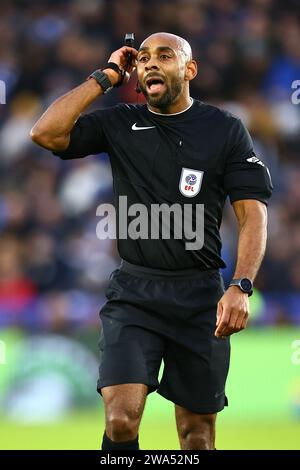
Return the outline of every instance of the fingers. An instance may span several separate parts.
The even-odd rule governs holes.
[[[243,317],[242,315],[238,316],[236,323],[235,328],[237,331],[240,331],[246,328],[248,321],[249,316],[247,312],[246,312]]]
[[[138,52],[135,48],[132,48],[127,46],[123,46],[123,47],[112,53],[110,57],[109,61],[117,63],[120,66],[125,66],[129,53],[131,56],[131,64],[132,66],[136,64],[136,59]]]
[[[248,312],[243,307],[237,308],[227,308],[223,306],[221,314],[218,319],[218,312],[217,315],[217,327],[215,331],[215,337],[229,336],[242,330],[246,327],[248,320]]]
[[[136,49],[128,46],[124,46],[120,49],[119,50],[126,54],[130,53],[135,57],[137,56],[138,52]]]
[[[116,55],[116,54],[122,57],[127,59],[128,55],[131,54],[131,58],[132,56],[135,60],[138,54],[138,51],[134,48],[127,46],[123,46],[112,54],[112,56]]]
[[[220,302],[218,302],[217,307],[217,319],[216,326],[218,327],[219,324],[221,319],[222,313],[222,303]]]
[[[123,83],[127,83],[130,77],[130,75],[134,70],[136,68],[137,62],[136,58],[138,53],[138,51],[134,48],[128,46],[124,46],[112,53],[108,61],[109,62],[113,62],[117,64],[121,69],[125,70],[126,67],[126,75]],[[127,66],[128,59],[129,57],[129,63]]]
[[[226,336],[226,331],[228,330],[230,322],[230,311],[227,309],[223,307],[222,310],[221,316],[220,316],[217,327],[215,332],[215,336],[219,337],[224,336]]]
[[[121,49],[124,56],[125,63],[127,63],[128,57],[130,54],[130,60],[128,68],[128,72],[130,72],[136,67],[137,63],[137,57],[138,51],[134,48],[133,48],[125,46]]]
[[[136,60],[133,58],[131,58],[129,65],[127,67],[127,71],[130,75],[136,68]]]

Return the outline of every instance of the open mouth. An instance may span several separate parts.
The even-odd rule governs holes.
[[[146,83],[147,91],[151,93],[157,93],[161,92],[165,84],[164,80],[160,77],[154,77],[154,76],[147,79],[146,78]]]

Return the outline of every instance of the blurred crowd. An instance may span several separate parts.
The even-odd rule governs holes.
[[[29,138],[29,130],[40,115],[54,99],[82,82],[94,70],[105,65],[111,52],[122,46],[125,32],[135,32],[136,46],[149,34],[159,31],[168,31],[183,36],[190,42],[199,67],[198,75],[191,85],[191,96],[218,105],[241,117],[253,137],[256,153],[269,166],[275,190],[269,208],[269,239],[267,253],[256,283],[259,294],[257,324],[273,324],[300,323],[300,131],[300,106],[292,103],[292,83],[300,78],[300,13],[298,0],[108,0],[0,0],[0,79],[6,83],[6,104],[0,104],[0,326],[18,324],[30,329],[62,331],[84,325],[98,325],[98,316],[109,274],[119,263],[115,242],[98,240],[96,236],[96,208],[100,203],[112,201],[111,174],[107,155],[101,155],[66,162],[33,144]],[[229,280],[234,267],[237,235],[233,212],[228,203],[222,227],[223,256],[228,266],[224,273],[225,281]],[[144,99],[135,93],[135,77],[127,86],[116,89],[89,108],[105,107],[120,102],[140,102]]]

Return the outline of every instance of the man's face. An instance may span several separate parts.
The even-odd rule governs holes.
[[[186,57],[182,50],[178,46],[175,41],[167,40],[159,36],[145,41],[139,50],[137,58],[137,71],[140,87],[148,103],[152,106],[161,109],[168,108],[181,94],[183,89],[184,81]]]

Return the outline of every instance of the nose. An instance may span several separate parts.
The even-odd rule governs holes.
[[[153,58],[150,58],[146,64],[145,66],[145,70],[147,71],[152,69],[156,70],[160,69],[159,68],[157,61]]]

